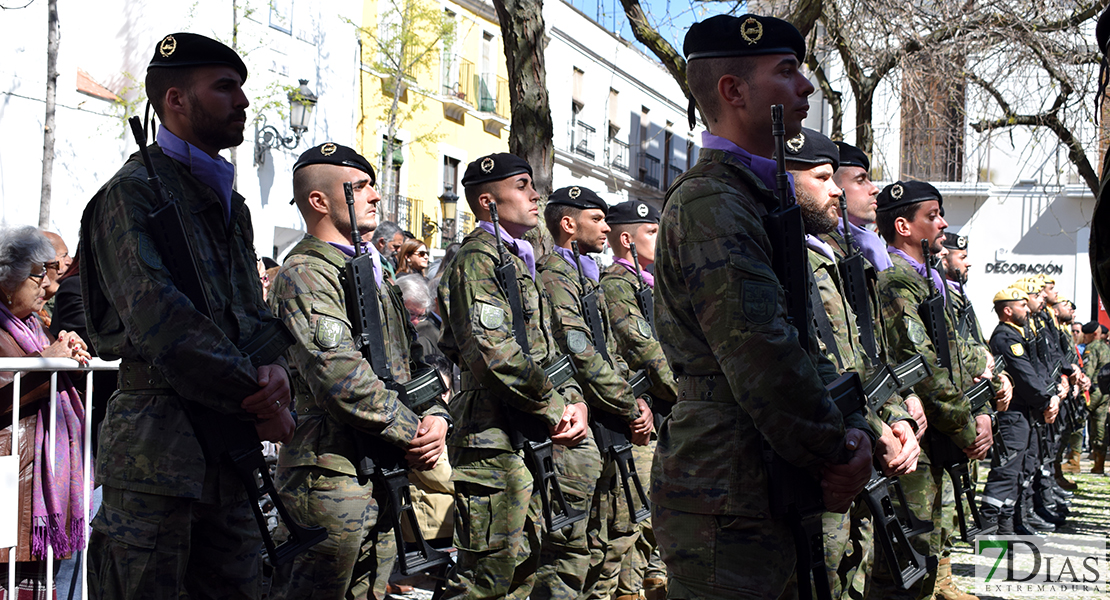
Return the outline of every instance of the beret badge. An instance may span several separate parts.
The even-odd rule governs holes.
[[[490,157],[487,157],[481,162],[480,167],[483,172],[488,174],[492,172],[495,166],[494,160]]]
[[[643,218],[647,217],[648,213],[649,213],[649,209],[647,205],[642,203],[637,205],[637,213],[639,217]]]
[[[892,198],[895,200],[901,199],[904,193],[904,190],[901,184],[895,184],[892,188],[890,193]]]
[[[330,143],[330,142],[323,145],[320,150],[321,154],[325,156],[329,156],[333,154],[337,151],[337,147],[334,143]]]
[[[763,26],[758,20],[753,17],[748,17],[741,26],[740,32],[743,39],[750,45],[757,43],[763,37]]]
[[[581,193],[580,187],[574,186],[568,191],[568,195],[571,199],[575,199],[579,197]]]
[[[800,133],[786,142],[786,149],[792,154],[796,154],[800,153],[805,144],[806,139],[804,133]]]
[[[158,51],[162,57],[170,57],[175,51],[177,47],[177,42],[173,35],[167,35],[158,46]]]

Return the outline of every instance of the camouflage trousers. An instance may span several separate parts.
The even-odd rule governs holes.
[[[1106,430],[1109,402],[1107,402],[1107,397],[1099,393],[1097,394],[1092,391],[1089,409],[1088,424],[1089,447],[1093,450],[1105,450],[1107,446]]]
[[[899,477],[909,510],[918,518],[933,523],[934,527],[931,532],[910,538],[910,544],[923,555],[940,555],[945,534],[941,530],[951,531],[951,521],[946,525],[943,513],[943,484],[947,476],[942,468],[931,465],[925,450],[923,448],[917,468],[913,473]],[[893,599],[915,600],[931,598],[936,580],[936,569],[931,571],[909,590],[904,590],[897,583],[887,564],[882,545],[875,543],[872,576],[865,597],[884,600]],[[892,498],[897,509],[901,510],[896,498]]]
[[[455,486],[456,520],[454,542],[458,552],[456,572],[448,583],[445,598],[467,599],[506,598],[524,600],[531,594],[539,561],[541,508],[539,494],[534,492],[533,476],[519,453],[490,449],[449,447],[449,458],[453,468],[452,480]]]
[[[595,495],[594,507],[591,513],[590,543],[592,555],[585,593],[582,597],[591,600],[609,600],[618,584],[618,577],[623,559],[632,552],[640,535],[640,526],[633,522],[616,461],[608,456],[604,462],[604,470]]]
[[[654,531],[650,517],[639,524],[639,535],[631,552],[627,553],[622,559],[615,596],[637,596],[643,590],[645,578],[666,580],[666,570],[658,552]],[[656,441],[654,435],[648,446],[633,446],[633,453],[637,471],[646,490],[650,489],[650,474]]]
[[[320,526],[327,530],[328,538],[296,556],[294,560],[275,569],[270,597],[274,599],[305,599],[384,598],[388,581],[396,556],[396,544],[390,521],[382,512],[386,502],[381,492],[375,493],[372,479],[361,485],[358,478],[319,467],[278,468],[275,484],[292,517],[301,524]]]
[[[848,514],[824,513],[822,522],[825,556],[825,561],[832,598],[848,598],[859,599],[863,598],[869,573],[874,559],[874,534],[870,510],[864,501],[857,499]]]
[[[587,585],[587,576],[593,563],[598,527],[598,483],[603,471],[603,462],[591,430],[587,430],[587,439],[575,447],[553,446],[553,458],[558,480],[570,507],[584,512],[590,516],[569,526],[553,532],[544,530],[541,537],[540,563],[537,569],[531,598],[535,600],[557,599],[562,600],[575,600],[581,596]],[[542,516],[536,524],[543,527]]]
[[[257,599],[261,597],[261,535],[241,484],[229,473],[221,473],[221,485],[204,487],[219,490],[215,497],[198,500],[149,494],[103,486],[103,502],[91,525],[88,562],[90,597],[98,599],[177,599],[184,596],[200,598]]]
[[[798,595],[795,568],[796,555],[790,527],[784,520],[686,513],[653,505],[652,519],[661,558],[666,564],[668,575],[668,598],[675,600],[796,599]]]

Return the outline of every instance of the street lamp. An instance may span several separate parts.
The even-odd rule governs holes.
[[[300,79],[298,89],[289,92],[287,96],[290,106],[289,120],[293,134],[289,136],[283,136],[280,131],[273,126],[265,124],[265,116],[261,116],[262,126],[256,129],[255,150],[255,166],[265,164],[265,155],[268,148],[283,148],[291,150],[297,147],[303,134],[308,128],[308,123],[318,98],[308,86],[308,79]]]
[[[459,198],[457,194],[453,193],[452,186],[446,186],[444,193],[438,198],[441,203],[443,217],[442,232],[445,245],[455,241],[455,227],[457,215],[457,203]]]

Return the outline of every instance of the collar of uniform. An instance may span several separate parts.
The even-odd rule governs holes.
[[[498,228],[502,240],[508,247],[509,251],[522,260],[528,268],[531,278],[535,279],[536,267],[536,261],[534,248],[528,241],[521,239],[514,238],[503,229]],[[483,220],[478,220],[478,227],[493,236],[495,232],[495,228],[491,222]]]
[[[581,264],[583,274],[590,279],[595,282],[599,281],[600,274],[600,270],[595,260],[587,254],[580,254],[579,257]],[[578,269],[575,259],[574,253],[571,249],[555,246],[552,250],[564,259],[576,272]]]
[[[777,169],[777,161],[754,155],[743,149],[728,139],[703,131],[702,136],[702,147],[707,149],[722,150],[734,156],[743,164],[772,191],[777,189],[776,179]],[[790,193],[793,197],[794,191],[794,180],[791,174],[787,173]]]
[[[819,253],[832,261],[836,261],[836,259],[831,246],[816,236],[810,234],[806,234],[805,240],[808,248]]]
[[[383,282],[383,272],[382,259],[380,254],[373,244],[365,242],[361,242],[362,253],[369,253],[371,257],[376,284],[380,287]],[[348,257],[355,257],[355,249],[353,245],[346,245],[333,242],[326,243],[342,252]]]
[[[847,221],[848,226],[851,232],[853,243],[878,271],[882,271],[890,267],[892,263],[886,248],[886,244],[877,233]],[[840,234],[844,235],[845,220],[842,216],[836,229]]]
[[[1003,323],[1012,327],[1024,338],[1024,329],[1014,323],[1007,321],[1003,321]]]
[[[918,274],[925,278],[927,273],[925,265],[918,262],[903,251],[892,246],[888,246],[887,249],[890,254],[899,256],[905,260]],[[947,287],[944,282],[945,281],[936,269],[930,269],[932,281],[935,289],[947,300]]]
[[[635,266],[628,260],[621,258],[614,258],[614,264],[619,265],[634,275],[636,274]],[[641,269],[640,272],[644,282],[650,287],[654,289],[654,278],[653,274],[645,270]]]
[[[193,145],[181,139],[163,126],[158,126],[157,142],[165,154],[188,167],[191,174],[215,191],[224,208],[226,222],[231,222],[231,202],[236,168],[231,163],[219,156],[213,158]]]

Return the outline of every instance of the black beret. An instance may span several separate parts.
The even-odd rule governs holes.
[[[840,163],[840,167],[851,166],[861,167],[866,170],[870,170],[870,162],[868,157],[863,151],[856,147],[847,143],[839,141],[835,143],[839,151]]]
[[[941,205],[943,201],[941,194],[934,186],[922,181],[899,181],[885,187],[877,197],[877,211],[883,212],[909,205],[936,199]]]
[[[148,68],[173,68],[218,65],[228,66],[236,70],[244,82],[247,78],[248,71],[240,56],[229,47],[218,41],[198,34],[181,32],[167,35],[158,42]]]
[[[610,207],[606,219],[607,224],[614,225],[644,223],[658,223],[660,220],[660,211],[653,206],[647,203],[637,200],[629,200]]]
[[[1081,330],[1084,334],[1089,334],[1093,333],[1101,327],[1097,321],[1092,321],[1082,325]]]
[[[594,192],[588,188],[579,186],[571,186],[557,189],[548,197],[547,206],[563,205],[575,207],[581,209],[597,209],[601,210],[607,214],[609,209],[609,205]]]
[[[1110,6],[1102,14],[1099,19],[1096,26],[1096,39],[1100,52],[1106,55],[1108,48],[1108,42],[1110,42]]]
[[[369,161],[352,148],[332,142],[328,142],[307,150],[299,157],[293,167],[294,174],[298,169],[309,165],[322,164],[351,167],[367,173],[370,177],[370,186],[375,185],[376,181],[375,171]]]
[[[953,250],[967,250],[968,246],[968,237],[949,232],[945,232],[942,244],[946,247]]]
[[[493,181],[499,181],[523,173],[528,173],[531,177],[533,173],[531,166],[523,159],[511,153],[497,153],[484,156],[470,163],[465,170],[462,180],[463,187]]]
[[[817,166],[825,164],[831,164],[834,171],[839,167],[839,152],[837,146],[831,139],[812,129],[803,128],[799,134],[785,142],[785,160],[789,162],[795,162],[813,166]]]
[[[773,17],[749,14],[739,16],[718,15],[692,25],[685,36],[683,50],[687,61],[704,58],[777,54],[794,54],[800,62],[805,60],[806,52],[805,40],[798,30],[789,22]]]

